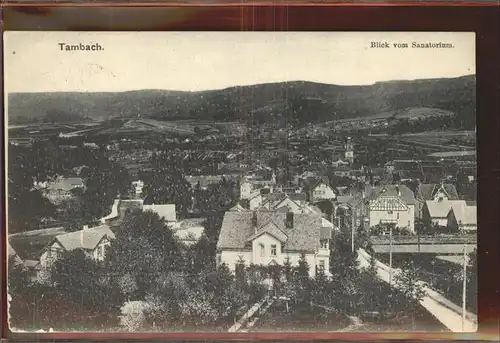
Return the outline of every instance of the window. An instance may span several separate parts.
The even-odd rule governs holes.
[[[393,211],[391,210],[387,212],[389,213],[387,214],[392,215],[393,213]]]
[[[103,252],[102,247],[103,249],[103,246],[99,246],[98,248],[97,246],[97,256],[100,257],[102,256]]]
[[[320,271],[324,272],[325,270],[325,262],[324,260],[320,260],[319,263],[319,267]]]
[[[263,257],[265,256],[265,246],[262,244],[260,244],[260,256]]]
[[[322,248],[326,248],[324,249],[328,248],[328,241],[329,240],[325,239],[320,241],[321,247]]]
[[[276,256],[277,254],[277,246],[273,244],[272,246],[271,244],[271,254],[272,256]]]

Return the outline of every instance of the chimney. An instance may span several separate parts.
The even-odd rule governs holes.
[[[396,185],[395,188],[396,191],[398,196],[401,196],[401,191],[400,193],[399,185]]]
[[[87,225],[83,225],[83,230],[88,230],[89,228],[89,226]]]
[[[293,228],[294,222],[293,224],[294,218],[294,213],[292,212],[287,212],[286,216],[286,220],[285,225],[287,229],[289,229]]]

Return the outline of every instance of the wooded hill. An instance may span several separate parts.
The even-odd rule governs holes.
[[[59,123],[88,119],[93,120],[103,120],[116,117],[133,117],[152,118],[160,120],[189,119],[198,119],[222,121],[246,120],[255,120],[262,122],[285,120],[298,124],[370,116],[383,112],[394,111],[410,108],[432,108],[451,111],[457,114],[475,115],[476,102],[475,97],[476,79],[474,75],[470,75],[456,78],[382,82],[364,86],[345,86],[299,81],[232,87],[228,89],[193,92],[158,90],[142,90],[113,93],[83,93],[65,92],[43,93],[13,93],[8,96],[9,124],[18,124],[39,121]]]

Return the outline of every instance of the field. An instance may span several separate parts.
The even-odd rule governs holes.
[[[65,137],[81,137],[104,136],[134,137],[138,135],[153,134],[157,134],[171,138],[187,138],[195,136],[220,135],[240,135],[242,124],[235,122],[222,122],[191,120],[180,120],[162,121],[150,119],[134,118],[114,119],[106,121],[90,123],[69,125],[51,124],[15,125],[9,127],[9,137],[14,139],[25,138],[43,138],[56,136],[62,133]]]
[[[339,122],[366,121],[379,120],[383,119],[388,120],[394,120],[406,118],[410,120],[414,120],[418,119],[431,117],[436,116],[448,116],[453,115],[453,112],[439,109],[437,108],[422,108],[415,107],[409,108],[403,110],[382,112],[360,118],[353,118],[341,119],[337,121]]]

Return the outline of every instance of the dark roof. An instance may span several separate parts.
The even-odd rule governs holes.
[[[302,193],[290,193],[286,195],[292,200],[297,201],[306,201],[306,194]]]
[[[268,194],[263,194],[263,199],[264,197],[263,204],[264,204],[268,202],[276,202],[285,199],[286,195],[287,194],[281,193],[272,193]]]
[[[328,177],[324,176],[326,177],[308,177],[303,180],[303,184],[306,191],[311,191],[321,183],[324,183],[329,186],[329,181]]]
[[[17,254],[24,260],[38,260],[43,249],[59,235],[65,233],[64,227],[56,227],[47,229],[30,231],[9,235],[8,241]]]
[[[428,200],[432,200],[434,196],[439,190],[442,186],[449,198],[449,200],[459,200],[458,194],[456,188],[453,184],[420,184],[416,191],[416,199],[423,201]]]
[[[341,195],[337,197],[336,200],[337,203],[342,204],[347,203],[352,200],[353,197],[349,195]]]
[[[286,236],[286,240],[284,244],[284,250],[293,251],[314,251],[318,248],[320,240],[322,221],[321,215],[317,214],[293,214],[293,228],[287,228],[285,224],[287,213],[274,212],[270,211],[260,211],[252,212],[226,212],[223,221],[217,245],[217,249],[244,249],[247,243],[247,240],[265,227],[271,227],[277,232],[281,231]],[[257,219],[257,225],[253,227],[253,215],[255,212]]]
[[[335,168],[332,170],[335,172],[343,171],[342,172],[348,171],[352,171],[352,169],[350,167],[346,166],[340,166]]]

